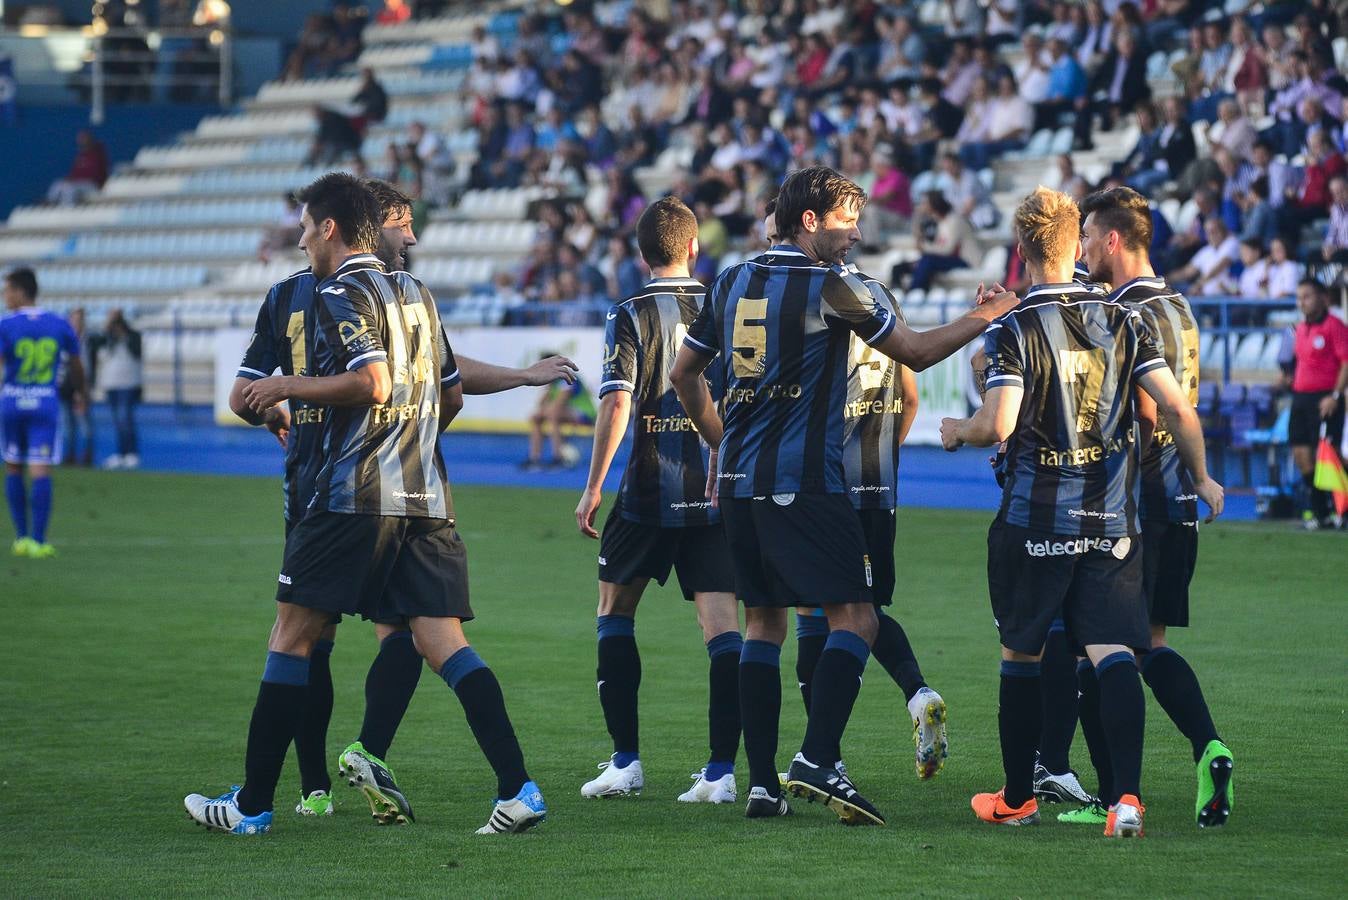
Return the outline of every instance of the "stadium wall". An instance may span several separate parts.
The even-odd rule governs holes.
[[[16,206],[40,202],[52,182],[66,174],[75,155],[75,135],[80,129],[89,128],[87,106],[20,106],[18,126],[0,128],[0,158],[6,162],[0,169],[0,218],[7,217]],[[203,116],[219,111],[215,106],[108,106],[105,123],[91,129],[105,145],[111,165],[131,160],[140,148],[147,145],[171,143],[179,132],[192,130]]]

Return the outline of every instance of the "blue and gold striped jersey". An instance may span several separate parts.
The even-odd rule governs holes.
[[[1024,393],[1017,425],[1008,443],[1001,516],[1006,523],[1053,535],[1117,537],[1138,533],[1138,481],[1133,390],[1138,377],[1167,363],[1140,314],[1077,283],[1037,285],[1029,289],[1020,305],[989,326],[984,339],[988,389],[1022,385]]]
[[[458,384],[459,374],[430,292],[407,272],[388,273],[374,255],[352,256],[318,286],[310,365],[315,376],[337,375],[379,361],[387,362],[393,387],[386,403],[375,406],[328,406],[322,426],[322,460],[309,510],[408,517],[451,518],[453,510],[439,440],[440,389]]]
[[[1139,312],[1160,346],[1167,363],[1191,405],[1197,406],[1199,382],[1199,332],[1197,322],[1186,298],[1168,285],[1163,277],[1139,277],[1121,286],[1110,297]],[[1187,523],[1196,523],[1198,516],[1197,499],[1191,475],[1180,459],[1173,434],[1163,412],[1159,412],[1152,443],[1141,453],[1141,517],[1143,521]]]
[[[253,334],[237,373],[238,377],[255,380],[269,376],[278,369],[285,375],[309,375],[308,336],[312,333],[316,280],[308,268],[273,285],[259,310]],[[324,408],[293,400],[290,404],[291,424],[286,446],[283,485],[285,519],[292,524],[302,518],[306,505],[313,494],[314,481],[321,464],[319,449],[320,426],[324,419]]]
[[[719,513],[706,497],[708,453],[673,390],[669,376],[676,354],[705,299],[706,289],[692,278],[657,278],[647,283],[640,293],[610,308],[607,318],[600,398],[614,391],[629,391],[633,396],[631,427],[632,447],[614,509],[629,521],[665,527],[701,526],[719,521]]]
[[[708,300],[690,328],[684,344],[702,354],[720,356],[716,366],[726,385],[723,401],[724,434],[719,450],[720,493],[741,498],[784,493],[845,493],[847,486],[843,462],[843,417],[839,414],[846,402],[850,339],[853,332],[872,345],[882,342],[895,327],[895,314],[877,304],[864,283],[841,267],[816,263],[792,245],[778,245],[766,253],[722,272],[709,290]]]
[[[898,364],[853,334],[851,339],[846,402],[844,409],[844,462],[849,496],[857,509],[894,509],[897,504],[897,470],[899,459],[898,428],[905,401]],[[898,302],[883,283],[864,274],[856,273],[878,303],[892,311],[899,323],[904,321]]]

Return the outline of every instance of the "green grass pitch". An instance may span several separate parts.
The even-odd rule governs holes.
[[[792,819],[748,822],[740,806],[690,807],[673,801],[705,759],[706,658],[692,611],[672,588],[648,592],[636,626],[643,662],[642,733],[647,789],[639,799],[582,801],[578,789],[609,750],[594,687],[595,546],[574,533],[570,492],[462,487],[455,493],[479,617],[468,635],[498,674],[530,767],[550,806],[549,822],[526,836],[483,838],[471,834],[487,817],[495,784],[450,690],[427,672],[390,755],[420,818],[411,828],[376,828],[355,792],[339,784],[337,816],[303,821],[291,812],[299,787],[292,756],[283,774],[273,834],[252,839],[205,833],[187,820],[180,799],[190,791],[217,793],[242,776],[245,731],[262,663],[281,548],[280,492],[271,480],[60,472],[53,534],[62,556],[54,561],[0,560],[0,730],[4,752],[0,791],[0,892],[6,896],[184,895],[385,896],[872,896],[1341,896],[1348,785],[1343,755],[1348,684],[1344,537],[1223,523],[1204,530],[1191,629],[1173,640],[1195,666],[1236,763],[1236,807],[1228,828],[1200,833],[1193,824],[1194,774],[1187,745],[1150,700],[1144,785],[1147,838],[1109,843],[1094,829],[1047,821],[1035,829],[996,829],[973,819],[968,796],[1001,785],[996,728],[997,648],[984,581],[986,514],[902,509],[900,514],[898,611],[932,683],[950,703],[951,757],[935,782],[917,782],[902,695],[877,666],[871,665],[845,744],[848,768],[890,821],[888,828],[846,829],[822,807],[796,802]],[[342,624],[333,663],[336,697],[329,755],[354,738],[361,720],[363,675],[376,648],[368,624]],[[803,724],[790,640],[783,661],[782,766],[799,741]],[[1089,769],[1079,737],[1073,762]]]

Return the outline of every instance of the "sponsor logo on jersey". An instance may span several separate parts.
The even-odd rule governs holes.
[[[1132,542],[1128,537],[1115,538],[1083,537],[1064,540],[1024,541],[1027,555],[1040,558],[1048,557],[1079,556],[1094,551],[1109,552],[1119,559],[1126,558]]]

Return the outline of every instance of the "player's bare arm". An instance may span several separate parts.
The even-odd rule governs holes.
[[[463,397],[465,392],[461,381],[451,386],[443,387],[440,392],[439,428],[442,432],[451,424],[453,420],[462,409],[464,404]]]
[[[1151,444],[1156,428],[1158,416],[1157,404],[1151,396],[1139,386],[1135,392],[1135,414],[1139,427],[1138,447],[1139,451],[1145,451]]]
[[[229,398],[229,405],[232,412],[241,419],[250,425],[257,426],[263,424],[263,416],[252,409],[244,392],[247,387],[253,383],[252,379],[237,376],[231,388]]]
[[[685,344],[680,348],[669,377],[677,396],[685,411],[704,441],[714,449],[719,447],[723,434],[723,424],[713,402],[708,384],[702,375],[715,357],[700,353]]]
[[[357,369],[330,376],[272,376],[250,382],[243,389],[243,398],[254,413],[259,415],[283,400],[294,399],[321,405],[338,406],[370,406],[387,402],[392,390],[391,376],[386,361],[377,358]]]
[[[572,360],[563,356],[552,356],[545,358],[526,368],[514,368],[494,365],[458,355],[457,360],[465,394],[474,395],[492,394],[526,386],[543,386],[561,380],[571,385],[577,379],[578,368]]]
[[[1139,376],[1140,385],[1154,400],[1158,409],[1165,414],[1182,461],[1193,479],[1195,493],[1210,508],[1210,515],[1204,520],[1209,522],[1221,515],[1224,507],[1224,489],[1209,476],[1206,466],[1205,446],[1199,418],[1170,370],[1164,367],[1157,367]]]
[[[915,374],[908,366],[899,366],[899,376],[902,390],[903,408],[898,424],[896,438],[897,444],[901,446],[905,442],[917,415],[919,404],[918,389]]]
[[[595,426],[592,453],[587,483],[575,512],[576,521],[581,535],[598,540],[599,534],[594,525],[595,516],[602,501],[602,487],[613,459],[626,431],[631,409],[631,392],[624,390],[612,390],[600,400]]]
[[[918,332],[899,322],[885,339],[874,347],[896,361],[917,371],[922,371],[950,356],[982,334],[988,324],[1016,307],[1020,301],[1013,292],[1004,291],[983,300],[961,318],[940,327],[924,332]]]
[[[1023,386],[1003,386],[990,389],[986,393],[983,406],[969,419],[943,418],[941,426],[942,445],[947,450],[953,451],[966,444],[978,447],[989,447],[1007,440],[1015,430],[1024,393]]]
[[[279,404],[265,411],[262,417],[262,422],[277,439],[283,450],[287,445],[291,422],[291,418],[287,406]]]

